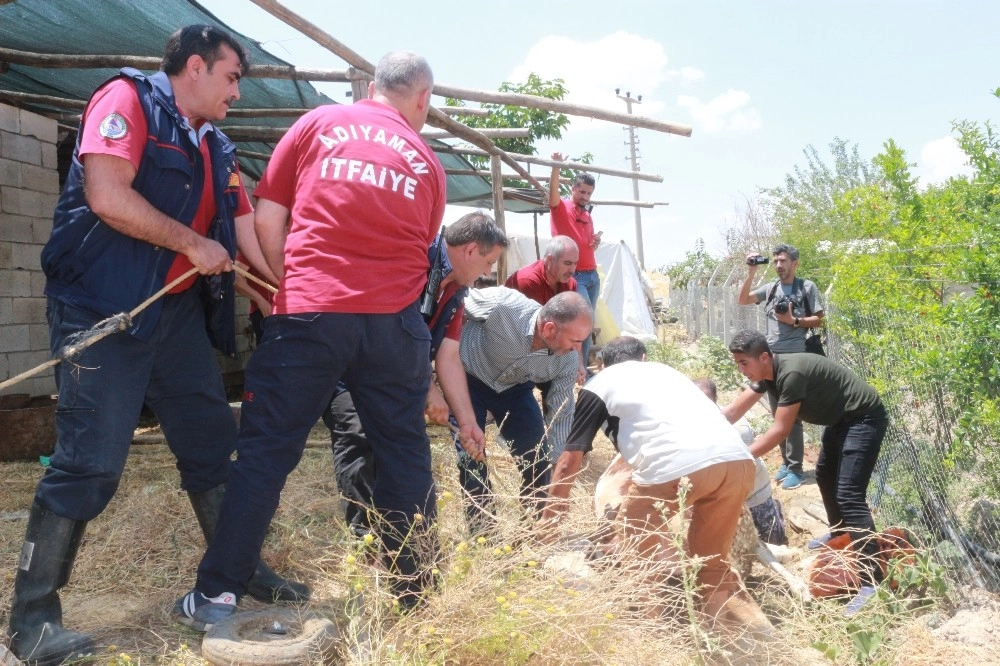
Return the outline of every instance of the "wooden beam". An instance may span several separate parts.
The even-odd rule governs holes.
[[[458,122],[450,118],[432,106],[428,115],[428,124],[448,130],[454,135],[480,147],[487,156],[498,155],[505,163],[546,197],[548,196],[548,190],[536,179],[505,152],[496,147],[491,140],[476,130]]]
[[[509,105],[541,109],[566,114],[586,117],[688,137],[691,136],[692,130],[690,126],[658,120],[642,116],[619,113],[595,107],[573,104],[538,96],[516,93],[482,91],[451,86],[435,83],[434,93],[442,96],[471,101]]]
[[[492,171],[471,169],[445,169],[446,175],[471,176],[492,177]],[[503,173],[502,176],[505,180],[524,180],[519,174]],[[539,175],[534,177],[540,181],[546,182],[550,180],[550,176],[543,176]],[[560,182],[567,183],[571,183],[572,179],[560,178]]]
[[[99,68],[107,68],[116,69],[127,66],[147,71],[159,71],[163,57],[157,56],[49,54],[15,50],[0,47],[0,62],[4,62],[42,68],[78,68],[82,69]],[[350,82],[349,73],[345,70],[315,69],[303,69],[288,65],[252,65],[243,75],[250,78],[267,78],[332,82]]]
[[[23,104],[39,104],[53,106],[64,109],[83,110],[86,106],[86,101],[36,94],[25,93],[6,90],[0,90],[0,99],[4,99]]]
[[[483,117],[488,117],[492,112],[488,109],[470,107],[440,106],[439,109],[447,115],[452,116]]]
[[[235,141],[278,141],[290,127],[283,127],[255,126],[218,124],[218,127],[231,139]],[[529,130],[520,128],[496,128],[481,130],[483,136],[493,138],[520,138],[528,135]],[[466,138],[464,137],[456,137],[453,133],[446,131],[425,131],[421,132],[421,136],[432,139],[455,138]]]
[[[490,159],[492,177],[493,203],[494,219],[506,236],[505,218],[504,220],[505,209],[503,202],[503,192],[501,172],[501,157],[495,153]],[[505,257],[505,253],[501,253],[496,265],[497,279],[497,285],[503,285],[507,278],[507,269]]]
[[[374,76],[375,65],[324,31],[314,24],[288,9],[275,0],[249,0],[283,22],[309,37],[354,67]]]
[[[244,150],[237,148],[237,154],[242,156],[267,162],[271,159],[272,155],[268,153],[263,153],[252,151]]]
[[[619,177],[632,178],[653,182],[663,182],[663,178],[658,175],[607,168],[591,164],[572,162],[557,162],[552,160],[529,155],[525,155],[510,153],[510,157],[516,160],[527,163],[550,167],[558,165],[563,168]],[[470,148],[454,147],[438,148],[438,152],[482,156],[489,156],[482,151]]]
[[[481,134],[492,139],[499,138],[526,138],[530,137],[530,129],[526,128],[477,128],[477,131]],[[445,131],[422,130],[421,134],[425,139],[430,138],[434,139],[457,138],[449,132]]]
[[[322,46],[342,58],[352,66],[370,75],[374,75],[375,66],[358,54],[309,21],[288,9],[275,0],[249,0],[269,13],[308,36]],[[526,180],[541,192],[548,192],[542,185],[484,136],[475,130],[453,120],[435,107],[430,107],[427,123],[449,131],[457,137],[464,139],[486,151],[490,155],[500,155],[502,160],[517,172],[522,174]]]

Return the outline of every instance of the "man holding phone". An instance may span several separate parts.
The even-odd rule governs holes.
[[[590,212],[592,208],[590,200],[595,188],[595,178],[587,173],[577,173],[572,182],[570,199],[560,199],[560,180],[561,168],[557,163],[553,168],[549,187],[550,231],[552,236],[568,236],[575,241],[579,249],[579,260],[574,276],[577,283],[577,291],[590,303],[592,314],[595,310],[600,293],[600,281],[594,252],[600,244],[603,231],[594,233],[594,227]],[[582,361],[585,368],[589,365],[589,355],[592,337],[588,336],[582,346]],[[563,162],[567,159],[561,152],[554,152],[551,159],[556,162]],[[587,377],[593,374],[587,369]]]

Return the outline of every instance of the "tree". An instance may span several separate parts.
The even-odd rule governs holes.
[[[530,135],[526,138],[501,138],[494,141],[497,147],[509,153],[532,155],[537,154],[536,141],[543,139],[561,140],[563,130],[569,125],[569,118],[564,114],[541,109],[484,102],[481,107],[490,111],[490,116],[457,116],[460,121],[472,128],[527,128]],[[568,92],[562,79],[542,80],[536,73],[530,73],[524,83],[503,82],[498,91],[533,95],[559,101],[563,100]],[[489,169],[489,158],[469,155],[468,160],[478,169]],[[593,155],[588,152],[571,160],[577,162],[592,163]],[[466,107],[465,101],[450,98],[446,101],[449,106]],[[523,181],[510,182],[511,187],[528,187],[528,183]],[[570,178],[575,174],[568,170],[563,170],[563,177]]]

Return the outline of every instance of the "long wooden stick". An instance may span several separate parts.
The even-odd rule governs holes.
[[[273,294],[277,293],[278,289],[269,283],[250,273],[234,263],[233,268],[236,273],[241,276],[261,286]]]
[[[62,361],[76,355],[112,333],[124,330],[131,324],[131,320],[152,303],[197,272],[197,268],[192,268],[168,284],[127,313],[119,313],[97,323],[90,330],[95,331],[112,323],[116,324],[115,327],[85,338],[80,343],[65,346],[56,352],[53,358],[38,366],[0,383],[0,391],[6,388],[35,375],[48,368],[56,365]]]

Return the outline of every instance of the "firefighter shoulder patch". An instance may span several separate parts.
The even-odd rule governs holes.
[[[116,140],[124,138],[127,133],[127,123],[123,116],[117,113],[111,113],[103,119],[99,127],[99,132],[101,136],[109,139]]]

